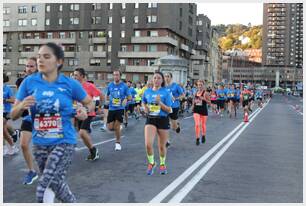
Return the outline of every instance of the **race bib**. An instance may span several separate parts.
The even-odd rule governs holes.
[[[53,115],[45,114],[44,116],[36,115],[36,117],[34,119],[34,129],[40,132],[44,132],[44,136],[42,137],[49,138],[47,137],[54,138],[62,138],[63,136],[62,117],[58,114]]]
[[[160,105],[153,104],[149,104],[149,115],[152,116],[159,116],[161,108]]]
[[[202,100],[198,98],[196,98],[195,101],[195,105],[198,106],[202,106]]]
[[[250,99],[249,98],[249,96],[247,95],[243,95],[243,99],[246,100]]]
[[[236,95],[232,93],[232,94],[229,95],[232,97],[234,97]]]
[[[121,99],[119,98],[113,98],[112,101],[112,105],[115,106],[121,106]]]

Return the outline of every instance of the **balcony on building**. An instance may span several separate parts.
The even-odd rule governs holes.
[[[66,39],[60,38],[40,39],[36,39],[32,38],[34,39],[21,39],[20,42],[22,45],[38,45],[45,44],[51,42],[56,42],[58,44],[74,44],[76,43],[76,39],[74,38],[64,38]]]
[[[125,72],[140,73],[154,73],[157,68],[156,66],[140,66],[130,65],[126,65],[125,70]]]
[[[105,44],[106,44],[107,40],[106,42],[106,37],[95,37],[93,38],[89,38],[89,43],[98,44],[102,44],[100,43]]]
[[[105,58],[106,58],[106,52],[104,51],[94,51],[93,53],[92,51],[92,56],[96,58],[100,57]]]
[[[75,57],[75,52],[67,51],[64,52],[64,57],[71,58]]]
[[[170,37],[164,36],[160,36],[162,37],[132,37],[131,39],[131,43],[167,43],[177,47],[178,45],[178,41]]]
[[[27,52],[26,51],[20,52],[20,56],[26,58],[34,57],[37,56],[38,50],[37,51]]]
[[[189,47],[186,45],[182,43],[180,46],[180,49],[184,50],[188,52],[189,52]]]
[[[168,53],[163,51],[159,51],[161,52],[118,52],[118,57],[121,58],[158,58],[163,57],[168,55]]]

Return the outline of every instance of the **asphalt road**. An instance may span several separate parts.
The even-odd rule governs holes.
[[[78,202],[107,203],[181,202],[186,203],[227,203],[236,202],[240,203],[249,202],[259,203],[264,202],[272,203],[303,202],[303,111],[301,98],[275,95],[269,103],[262,109],[254,109],[249,123],[242,123],[242,114],[240,110],[236,119],[222,118],[210,113],[207,124],[207,143],[195,146],[194,127],[193,119],[188,113],[181,120],[182,130],[180,134],[170,132],[172,144],[168,151],[167,159],[168,175],[159,175],[157,168],[153,176],[146,176],[146,158],[143,133],[144,119],[138,120],[130,119],[128,128],[123,130],[122,151],[114,152],[114,135],[109,132],[100,132],[97,126],[92,133],[93,142],[97,145],[102,158],[94,162],[85,161],[88,151],[80,140],[71,166],[68,172],[68,183]],[[27,170],[21,152],[17,155],[3,158],[3,199],[5,203],[35,202],[35,194],[36,182],[32,185],[21,185],[22,179]],[[156,143],[155,145],[155,158],[158,163]],[[16,121],[13,126],[17,127],[20,123]]]

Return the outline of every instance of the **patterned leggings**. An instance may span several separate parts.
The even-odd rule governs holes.
[[[55,193],[55,197],[62,202],[69,203],[77,202],[75,197],[70,190],[68,185],[66,182],[66,176],[67,170],[71,162],[73,154],[75,149],[75,145],[69,144],[60,144],[58,145],[45,146],[39,145],[33,145],[33,152],[38,166],[41,174],[37,187],[36,194],[37,202],[42,203],[45,191],[48,187]]]

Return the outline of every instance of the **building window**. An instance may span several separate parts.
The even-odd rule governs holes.
[[[79,4],[71,4],[70,6],[70,10],[73,11],[79,11]]]
[[[179,25],[179,30],[182,30],[182,22],[180,20]]]
[[[78,66],[78,59],[73,59],[69,58],[68,61],[68,65],[71,66]]]
[[[92,10],[100,10],[101,8],[101,4],[99,3],[95,3],[93,4],[92,5]]]
[[[92,24],[101,24],[101,17],[93,17],[91,18],[92,20]]]
[[[122,16],[121,19],[121,24],[124,24],[125,22],[125,16]]]
[[[201,26],[203,24],[202,21],[203,20],[198,20],[196,24],[199,26]]]
[[[121,31],[121,38],[125,38],[125,31]]]
[[[18,13],[27,13],[27,7],[25,6],[19,6],[18,9]]]
[[[190,28],[188,28],[188,32],[189,36],[192,36],[192,29]]]
[[[113,8],[113,4],[111,3],[109,3],[109,10],[112,10]]]
[[[140,50],[140,45],[133,45],[133,51],[135,52],[139,52]]]
[[[3,14],[10,14],[10,8],[8,7],[4,7],[3,10]]]
[[[62,18],[59,18],[58,20],[58,24],[61,25],[62,25]]]
[[[18,22],[18,26],[27,26],[27,20],[25,19],[19,19]]]
[[[183,10],[184,9],[180,8],[180,17],[184,16],[183,15]]]
[[[61,3],[59,6],[59,11],[63,11],[63,5]]]
[[[10,25],[10,21],[8,20],[4,20],[3,23],[4,28],[5,27],[9,27]]]
[[[134,59],[133,61],[133,65],[138,66],[140,65],[140,60],[138,59]]]
[[[52,32],[48,32],[47,35],[47,39],[52,39],[53,37],[53,33]]]
[[[70,18],[70,23],[71,25],[75,25],[79,24],[79,18]]]
[[[90,66],[100,66],[101,62],[101,60],[100,59],[92,58],[94,59],[90,59]]]
[[[157,22],[157,16],[153,15],[151,16],[147,16],[147,23],[153,23]]]
[[[108,31],[108,37],[111,38],[112,38],[112,31]]]
[[[139,8],[139,3],[135,3],[135,8]]]
[[[198,41],[198,45],[201,46],[202,45],[202,41]]]
[[[124,3],[122,3],[121,6],[122,9],[126,9],[126,4]]]
[[[31,19],[31,25],[33,26],[37,26],[37,19]]]
[[[45,25],[48,25],[46,26],[50,25],[50,19],[45,19]]]
[[[121,45],[120,51],[122,52],[126,52],[127,50],[127,46],[125,45]]]
[[[46,12],[50,12],[50,5],[47,5],[46,8]]]
[[[157,8],[157,3],[149,3],[148,6],[148,8]]]
[[[152,66],[155,62],[155,60],[154,59],[150,59],[148,60],[147,61],[147,66]]]
[[[10,59],[3,59],[3,64],[6,65],[10,65]]]
[[[193,22],[193,20],[191,16],[189,16],[189,24],[192,24]]]
[[[111,52],[112,50],[112,46],[110,45],[109,44],[107,50],[108,48],[108,52]]]
[[[110,17],[112,16],[108,17],[108,24],[112,24],[112,17]]]
[[[125,65],[126,64],[126,60],[124,59],[120,59],[120,65]]]
[[[27,61],[27,59],[25,58],[19,58],[18,60],[18,64],[21,65],[25,65]]]
[[[134,23],[138,23],[138,16],[134,16]]]
[[[135,30],[134,33],[135,38],[136,37],[140,37],[141,36],[141,32],[139,30]]]
[[[147,31],[147,36],[154,37],[158,37],[158,31]]]
[[[37,13],[38,11],[38,6],[37,5],[33,5],[32,8],[32,13]]]
[[[157,50],[157,45],[148,45],[147,50],[149,52],[156,52]]]

